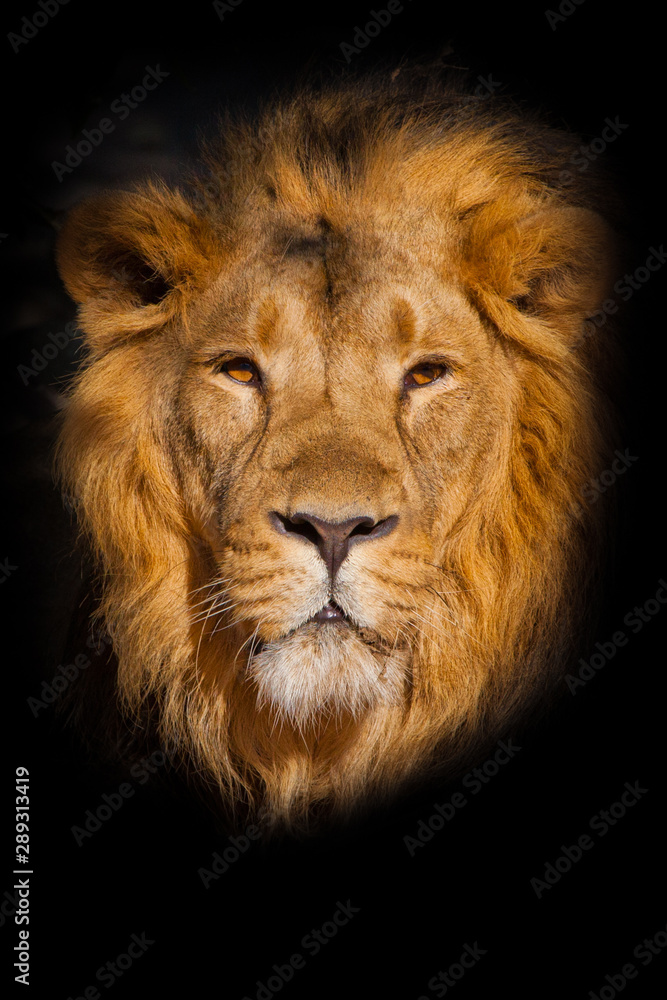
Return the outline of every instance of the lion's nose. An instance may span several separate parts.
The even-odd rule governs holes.
[[[298,512],[289,517],[271,511],[270,518],[275,528],[282,533],[300,537],[316,545],[328,569],[332,582],[351,545],[383,536],[392,531],[398,521],[398,515],[393,515],[379,521],[370,516],[355,517],[339,522],[327,521],[309,513]]]

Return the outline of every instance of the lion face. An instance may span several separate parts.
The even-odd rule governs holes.
[[[310,237],[275,226],[281,235],[219,277],[198,305],[181,358],[175,405],[177,463],[197,485],[191,512],[213,556],[216,585],[198,595],[195,619],[198,630],[232,629],[249,654],[235,658],[235,670],[255,682],[259,701],[300,726],[323,714],[358,713],[381,702],[402,703],[410,683],[411,649],[428,616],[444,632],[458,628],[441,597],[446,540],[504,453],[514,372],[509,360],[451,277],[414,243],[414,229],[367,236],[364,250],[345,237]]]
[[[157,703],[159,737],[219,788],[223,801],[265,809],[272,822],[305,823],[314,810],[347,810],[373,791],[387,793],[437,760],[453,767],[473,748],[492,740],[554,688],[575,648],[605,538],[603,505],[585,511],[577,500],[580,485],[604,465],[614,423],[603,385],[612,346],[580,336],[586,317],[598,307],[613,276],[613,235],[581,190],[553,191],[549,178],[570,153],[570,140],[508,116],[487,116],[441,94],[428,116],[416,98],[411,112],[380,87],[375,91],[302,98],[265,118],[262,147],[232,132],[226,155],[250,144],[257,154],[244,171],[190,196],[153,185],[103,197],[74,210],[60,238],[59,264],[88,336],[90,359],[73,388],[60,442],[59,464],[105,577],[100,611],[114,640],[118,710],[132,721]],[[154,708],[141,725],[155,725]]]

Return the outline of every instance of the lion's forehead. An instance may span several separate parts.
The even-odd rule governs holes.
[[[440,254],[435,261],[430,250],[420,253],[405,245],[396,232],[346,230],[333,237],[328,232],[314,234],[300,225],[273,230],[261,246],[237,255],[231,267],[228,263],[208,291],[194,327],[201,345],[236,343],[260,352],[285,351],[298,355],[301,363],[324,357],[330,363],[353,353],[358,364],[364,356],[376,363],[379,356],[404,361],[414,353],[452,352],[455,360],[457,352],[479,354],[486,340],[477,314],[469,302],[453,255]]]

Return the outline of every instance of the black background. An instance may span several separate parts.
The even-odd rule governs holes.
[[[70,831],[119,783],[86,762],[49,707],[35,718],[27,703],[58,660],[78,565],[69,555],[72,533],[48,477],[49,422],[59,384],[77,362],[76,341],[26,386],[16,370],[75,314],[54,272],[53,241],[61,213],[85,195],[153,169],[174,178],[221,106],[253,103],[303,72],[347,68],[340,49],[369,18],[370,3],[340,3],[299,11],[295,5],[245,0],[221,21],[211,4],[89,4],[72,0],[15,53],[5,36],[38,10],[37,2],[15,5],[3,17],[4,206],[0,255],[4,277],[3,390],[7,493],[14,501],[3,552],[13,569],[0,587],[11,617],[3,647],[7,689],[2,814],[11,825],[15,767],[28,766],[31,778],[31,986],[16,992],[51,999],[82,996],[101,966],[126,950],[133,932],[156,942],[112,986],[111,998],[171,995],[243,1000],[298,951],[307,962],[279,992],[288,1000],[342,997],[432,998],[427,981],[459,959],[465,943],[487,952],[446,995],[458,998],[587,998],[631,960],[640,972],[622,991],[627,999],[664,996],[667,952],[644,967],[631,953],[643,939],[665,930],[664,689],[664,609],[633,636],[623,616],[654,596],[667,571],[663,534],[664,347],[663,274],[659,272],[623,307],[627,334],[627,426],[623,443],[638,459],[612,488],[624,497],[617,556],[598,637],[602,643],[621,627],[631,639],[574,698],[566,690],[559,711],[519,743],[523,750],[413,857],[403,842],[462,782],[424,792],[350,830],[307,841],[252,848],[206,889],[197,872],[229,843],[202,808],[149,782],[79,848]],[[451,46],[447,60],[495,82],[506,92],[592,140],[616,116],[628,126],[603,155],[615,170],[635,224],[634,267],[667,238],[663,210],[662,21],[644,2],[609,11],[602,0],[585,0],[552,30],[542,5],[431,4],[414,0],[352,61],[356,67],[397,66],[402,58],[433,58]],[[159,64],[170,76],[60,184],[50,167],[84,128],[95,128],[115,97],[140,83],[147,65]],[[627,781],[649,790],[592,850],[539,899],[529,882],[585,832],[593,815],[618,800]],[[360,910],[316,956],[309,956],[300,941],[348,900]],[[10,955],[18,930],[4,908],[0,986],[14,987]],[[12,828],[0,865],[0,893],[12,889]]]

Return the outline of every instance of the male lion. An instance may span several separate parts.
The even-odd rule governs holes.
[[[146,728],[219,792],[230,811],[262,811],[268,823],[305,828],[315,815],[343,813],[441,765],[453,768],[502,734],[562,681],[589,614],[606,537],[604,505],[582,505],[579,488],[607,466],[613,420],[606,386],[615,366],[608,328],[589,337],[586,319],[600,307],[616,274],[614,234],[598,208],[606,202],[584,173],[562,175],[577,141],[496,100],[481,101],[438,84],[419,85],[400,76],[300,93],[267,109],[256,122],[226,123],[220,142],[206,151],[208,178],[190,177],[179,190],[153,183],[103,195],[73,210],[60,236],[57,259],[66,288],[77,302],[90,357],[73,386],[59,444],[59,468],[96,555],[102,588],[98,612],[112,638],[117,667],[113,709],[130,732]],[[97,687],[90,669],[83,704]]]

